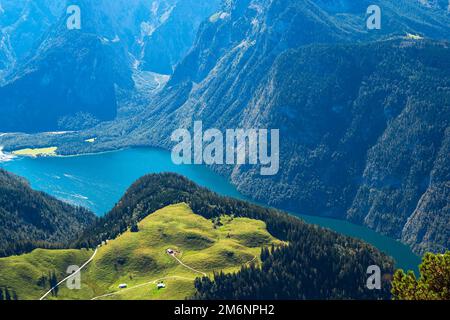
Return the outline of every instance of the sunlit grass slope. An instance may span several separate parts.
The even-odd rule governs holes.
[[[43,277],[49,277],[53,272],[60,279],[66,276],[66,271],[68,266],[73,265],[81,266],[92,255],[93,251],[89,250],[52,250],[36,249],[33,252],[19,256],[13,256],[5,258],[0,258],[0,288],[10,288],[15,291],[20,299],[37,299],[45,293],[49,288],[49,284],[40,285],[40,279]]]
[[[211,221],[193,213],[187,205],[183,203],[166,207],[148,216],[138,224],[138,232],[128,231],[100,247],[93,261],[82,271],[82,290],[68,290],[65,285],[61,286],[57,297],[48,297],[52,299],[183,299],[194,292],[193,280],[205,273],[211,276],[214,271],[232,272],[239,269],[243,265],[251,262],[260,263],[259,254],[262,247],[281,244],[281,242],[270,235],[264,222],[245,218],[235,218],[225,215],[219,220]],[[61,279],[68,265],[75,264],[80,265],[92,255],[92,251],[82,250],[37,250],[29,255],[0,259],[0,271],[8,276],[0,276],[0,286],[7,285],[15,289],[20,299],[39,298],[40,293],[46,292],[36,284],[40,275],[55,270]],[[185,266],[165,252],[170,248],[177,252],[176,256]],[[161,280],[167,287],[157,290],[157,285]],[[119,284],[127,284],[127,289],[119,289]],[[33,260],[45,260],[37,266]]]
[[[44,156],[56,156],[57,147],[50,147],[46,148],[24,149],[18,150],[13,152],[14,155],[23,156],[33,157]]]

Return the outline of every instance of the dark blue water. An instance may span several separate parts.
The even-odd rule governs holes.
[[[138,148],[98,154],[67,157],[20,158],[7,162],[0,162],[0,167],[28,179],[34,189],[43,191],[71,203],[88,207],[98,215],[102,215],[110,210],[117,202],[132,183],[143,175],[151,173],[174,172],[184,175],[195,182],[220,194],[237,198],[243,198],[235,188],[225,179],[203,166],[185,165],[174,165],[171,160],[170,153],[164,150],[149,148]],[[298,215],[308,222],[332,229],[340,233],[365,240],[396,259],[397,267],[416,270],[420,260],[408,247],[395,240],[378,234],[367,228],[339,220],[300,215]]]

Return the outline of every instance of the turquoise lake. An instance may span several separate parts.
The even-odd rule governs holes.
[[[170,153],[164,150],[149,148],[136,148],[96,154],[65,157],[19,158],[6,162],[0,162],[0,167],[26,178],[33,188],[46,192],[62,200],[89,208],[97,214],[102,215],[110,210],[117,202],[132,183],[143,175],[151,173],[174,172],[184,175],[195,182],[220,194],[237,198],[244,198],[227,180],[204,166],[184,165],[179,166],[172,163]],[[393,239],[378,234],[368,228],[356,225],[340,220],[301,215],[296,215],[308,222],[329,228],[343,234],[365,240],[391,256],[395,259],[398,267],[417,271],[420,260],[408,247]]]

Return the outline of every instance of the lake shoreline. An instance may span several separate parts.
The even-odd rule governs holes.
[[[400,266],[407,266],[411,269],[417,270],[417,264],[421,260],[408,247],[397,240],[379,234],[369,228],[340,219],[308,215],[276,208],[250,200],[236,189],[230,180],[206,166],[177,166],[171,162],[170,153],[166,149],[140,146],[142,147],[129,147],[92,153],[84,153],[76,155],[59,155],[48,157],[17,157],[16,161],[0,163],[1,167],[29,180],[33,187],[59,198],[64,194],[63,201],[75,203],[89,208],[99,216],[104,215],[118,202],[130,185],[145,174],[167,172],[174,172],[185,176],[196,183],[213,191],[220,195],[227,196],[284,212],[302,220],[309,224],[313,224],[366,242],[393,257]],[[397,251],[406,258],[399,259],[397,253],[391,251]],[[80,195],[89,200],[80,199]]]

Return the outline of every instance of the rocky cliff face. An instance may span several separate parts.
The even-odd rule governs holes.
[[[220,0],[199,1],[191,0],[119,0],[112,1],[104,0],[93,2],[85,0],[77,0],[75,2],[81,7],[85,23],[84,28],[90,29],[97,34],[122,43],[133,57],[138,67],[146,71],[150,71],[162,74],[171,74],[176,64],[181,60],[193,43],[200,23],[214,13],[219,6]]]
[[[26,0],[21,1],[11,0],[0,0],[0,84],[3,77],[22,59],[26,58],[30,52],[39,42],[49,27],[53,25],[61,15],[65,7],[65,1],[39,0],[32,1]]]
[[[414,211],[408,218],[402,230],[401,237],[402,241],[412,246],[415,251],[422,252],[429,250],[438,252],[442,252],[450,247],[450,205],[449,201],[450,197],[450,165],[448,157],[450,153],[450,132],[447,123],[447,127],[442,137],[440,148],[435,159],[430,175],[429,183],[425,191],[421,196]]]
[[[88,25],[80,30],[67,30],[66,25],[66,3],[43,0],[39,1],[24,1],[14,2],[2,0],[3,19],[4,47],[11,49],[5,52],[10,59],[4,71],[4,77],[0,87],[0,114],[2,119],[0,131],[5,132],[15,131],[30,132],[81,129],[95,124],[101,121],[114,119],[116,111],[115,85],[131,85],[131,74],[126,69],[127,63],[123,53],[106,39],[96,35]]]
[[[8,36],[2,32],[0,30],[0,84],[3,79],[5,74],[6,74],[13,64],[14,63],[14,59],[12,55],[11,48]]]
[[[178,64],[191,47],[194,42],[198,29],[202,21],[211,16],[219,7],[220,0],[203,1],[191,0],[179,0],[166,10],[153,28],[146,33],[142,40],[143,45],[141,53],[142,67],[145,70],[151,71],[162,74],[172,74],[177,62]]]

